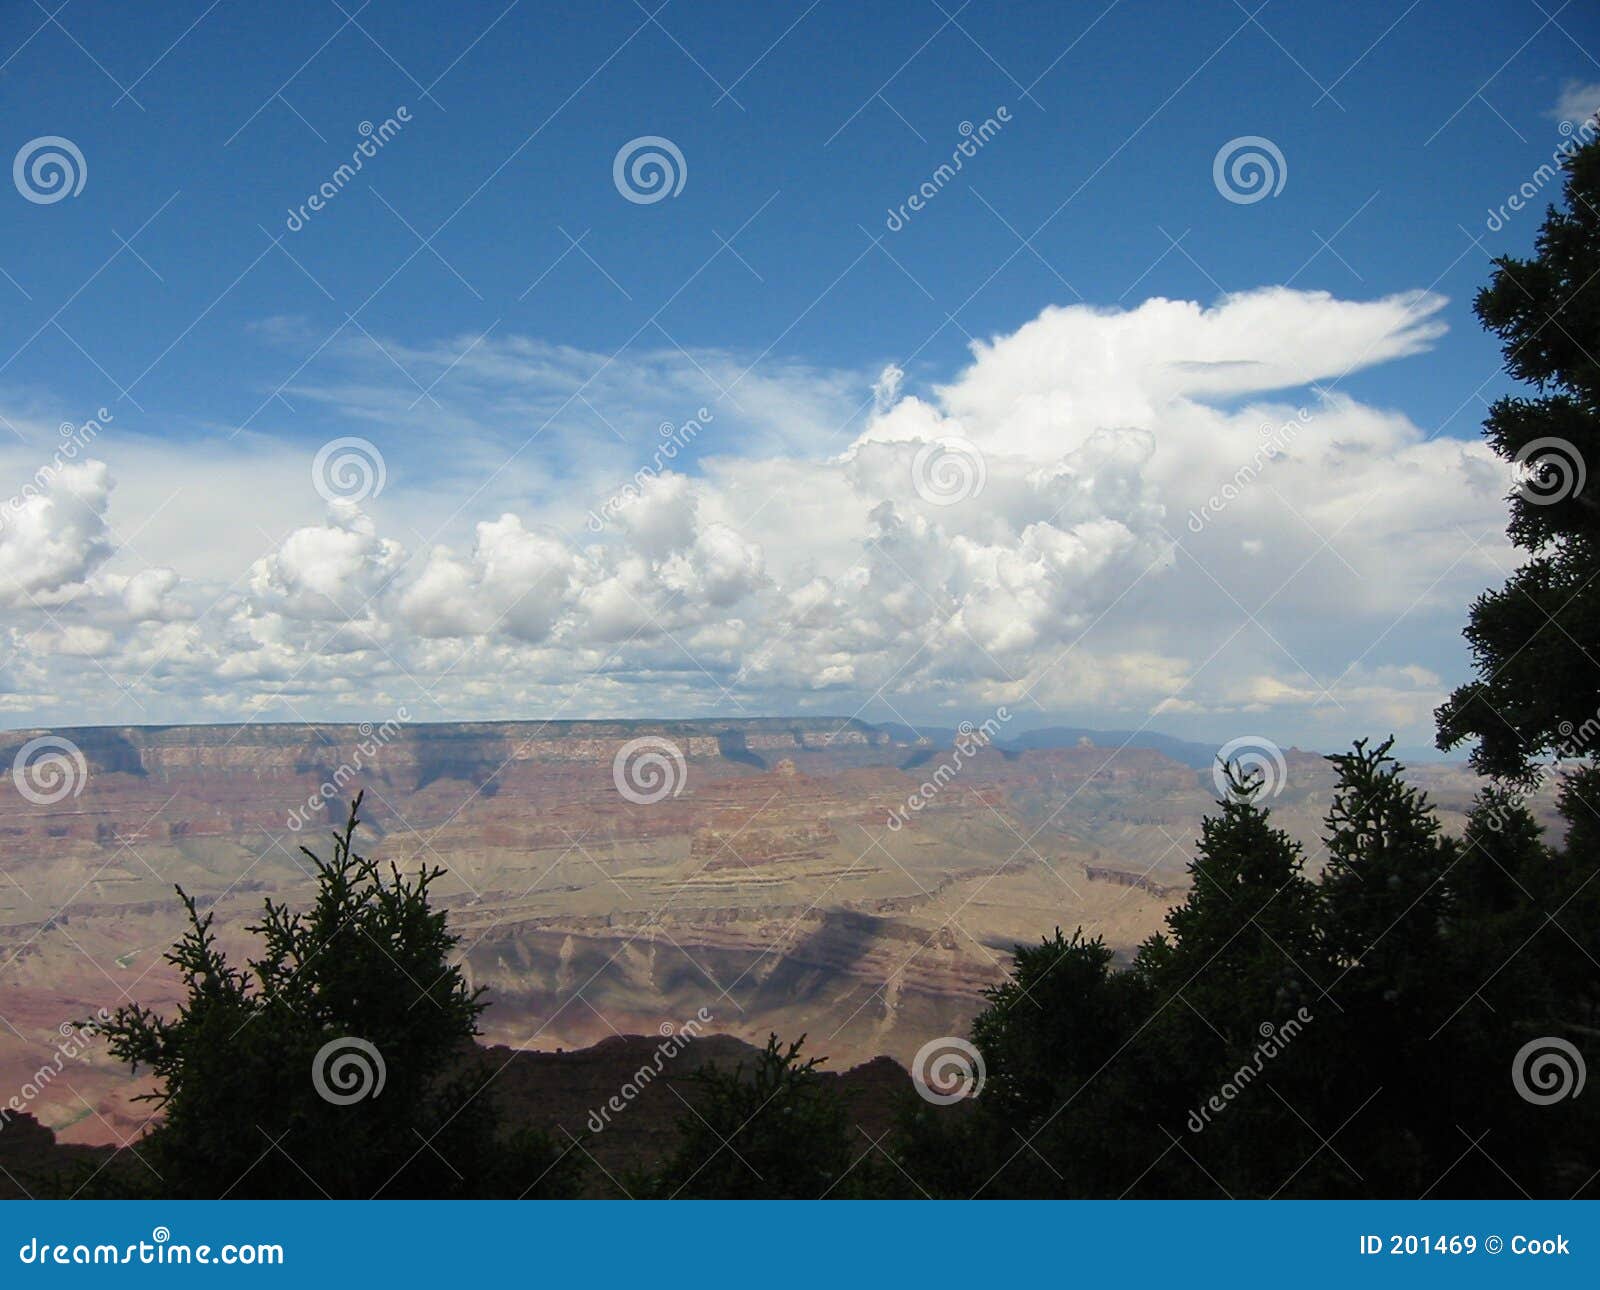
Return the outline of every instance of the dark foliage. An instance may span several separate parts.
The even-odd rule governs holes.
[[[1473,605],[1466,633],[1479,677],[1456,691],[1438,713],[1440,746],[1445,749],[1475,738],[1474,763],[1485,774],[1528,781],[1540,754],[1593,755],[1600,737],[1600,586],[1600,478],[1589,478],[1600,466],[1600,276],[1600,139],[1567,158],[1563,208],[1549,210],[1530,260],[1502,256],[1474,305],[1480,321],[1501,339],[1506,368],[1513,377],[1534,387],[1536,396],[1506,396],[1491,406],[1484,433],[1500,457],[1524,465],[1526,482],[1512,494],[1509,534],[1531,557],[1499,590],[1486,593]]]
[[[180,971],[187,997],[172,1020],[136,1004],[121,1008],[106,1029],[115,1056],[158,1077],[162,1124],[136,1148],[160,1178],[160,1195],[186,1197],[426,1197],[558,1193],[571,1182],[550,1144],[536,1134],[503,1135],[472,1041],[483,1004],[449,957],[458,940],[428,896],[442,870],[423,869],[412,879],[360,856],[353,848],[360,801],[357,797],[328,862],[303,849],[315,868],[316,898],[303,914],[267,900],[261,922],[248,929],[261,939],[261,953],[244,971],[231,965],[212,934],[212,916],[179,888],[191,926],[167,958]]]
[[[1548,849],[1526,812],[1501,793],[1484,795],[1461,842],[1444,839],[1425,796],[1405,783],[1387,747],[1361,744],[1334,759],[1340,785],[1326,822],[1322,880],[1304,878],[1297,848],[1271,825],[1256,783],[1238,785],[1203,829],[1188,897],[1126,969],[1116,970],[1102,942],[1061,936],[1016,951],[1015,968],[972,1027],[989,1076],[983,1094],[956,1115],[921,1108],[908,1114],[898,1160],[909,1175],[940,1195],[1020,1197],[1326,1197],[1594,1195],[1600,1158],[1600,1114],[1592,1097],[1535,1105],[1516,1091],[1512,1064],[1528,1041],[1552,1037],[1593,1055],[1599,995],[1591,952],[1600,942],[1600,902],[1589,895],[1593,854]],[[1573,792],[1568,809],[1587,809]]]
[[[857,1198],[880,1190],[875,1167],[868,1158],[869,1142],[852,1143],[851,1121],[844,1100],[826,1086],[818,1070],[826,1058],[799,1058],[805,1035],[784,1047],[773,1034],[756,1060],[727,1070],[711,1065],[696,1073],[696,1089],[679,1120],[679,1146],[654,1180],[653,1194],[671,1198],[761,1198],[782,1199]]]

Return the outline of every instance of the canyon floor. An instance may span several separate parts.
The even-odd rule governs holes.
[[[710,1016],[706,1031],[760,1044],[769,1032],[798,1037],[840,1071],[886,1055],[907,1066],[925,1040],[963,1032],[1018,943],[1079,926],[1128,956],[1184,892],[1193,842],[1216,794],[1204,749],[1171,741],[1168,749],[1068,731],[959,754],[948,738],[841,719],[350,726],[247,725],[18,731],[0,737],[5,765],[41,733],[67,738],[84,759],[61,801],[34,801],[8,784],[0,810],[0,1103],[11,1095],[65,1144],[124,1144],[147,1122],[144,1088],[73,1024],[132,999],[171,1012],[177,987],[163,955],[181,929],[176,884],[214,912],[222,941],[243,961],[264,897],[298,903],[312,890],[303,844],[326,855],[330,830],[358,789],[365,793],[362,853],[402,866],[434,865],[471,982],[488,987],[483,1043],[551,1055]],[[1321,867],[1317,838],[1334,780],[1325,758],[1288,749],[1270,804],[1277,822],[1305,844],[1309,870]],[[1457,830],[1478,782],[1461,766],[1427,764],[1410,771]],[[665,780],[634,779],[618,755],[637,740],[667,741],[679,755],[656,764]]]

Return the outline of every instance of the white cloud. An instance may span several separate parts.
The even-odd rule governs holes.
[[[569,604],[583,562],[559,534],[526,530],[520,517],[507,512],[497,520],[478,524],[476,543],[470,558],[463,561],[445,548],[436,548],[415,582],[402,596],[400,608],[405,621],[420,634],[432,637],[455,637],[501,632],[531,644],[544,640]]]
[[[0,602],[12,607],[27,605],[56,605],[80,592],[90,575],[112,555],[113,541],[106,519],[111,487],[109,472],[101,461],[65,465],[50,478],[42,477],[43,487],[18,496],[0,512]]]
[[[1013,333],[974,344],[970,364],[947,383],[908,394],[898,365],[877,376],[748,363],[724,353],[599,356],[516,338],[390,351],[424,383],[440,373],[438,410],[355,347],[298,394],[359,422],[388,459],[382,499],[319,514],[307,469],[318,445],[262,435],[187,447],[109,434],[95,448],[109,461],[72,467],[10,517],[0,537],[0,596],[34,614],[27,597],[56,605],[49,635],[14,626],[4,706],[53,720],[98,719],[95,688],[48,654],[92,657],[147,708],[121,720],[173,720],[256,711],[325,719],[399,702],[435,717],[821,710],[882,716],[993,702],[1098,724],[1226,723],[1229,715],[1271,711],[1285,735],[1401,724],[1417,740],[1461,655],[1454,639],[1472,594],[1502,574],[1505,471],[1481,443],[1429,438],[1402,414],[1360,403],[1338,388],[1352,371],[1420,354],[1441,332],[1439,297],[1418,293],[1362,302],[1272,287],[1208,306],[1156,299],[1129,310],[1051,307]],[[653,458],[661,422],[677,424],[709,405],[715,418],[595,533],[583,520]],[[979,456],[963,500],[926,487],[929,445],[961,441]],[[112,476],[136,505],[109,521]],[[76,682],[83,710],[60,708]]]
[[[1560,97],[1550,115],[1556,120],[1570,122],[1576,125],[1593,116],[1600,110],[1600,82],[1585,83],[1577,80],[1568,80],[1563,86]]]
[[[294,530],[251,568],[248,586],[256,609],[296,618],[345,622],[366,617],[372,600],[380,595],[401,564],[404,555],[398,542],[378,537],[372,520],[348,502],[332,503],[326,524]]]
[[[891,363],[885,367],[873,385],[872,389],[875,411],[881,415],[898,401],[905,377],[905,371],[897,364]]]

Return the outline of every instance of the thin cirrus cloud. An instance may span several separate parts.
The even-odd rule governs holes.
[[[179,721],[250,716],[336,720],[399,705],[428,718],[802,712],[944,720],[1001,703],[1035,718],[1213,732],[1246,719],[1311,745],[1378,729],[1425,741],[1430,711],[1464,665],[1457,635],[1467,602],[1505,568],[1504,469],[1478,441],[1430,437],[1399,412],[1358,402],[1341,385],[1354,371],[1422,354],[1442,332],[1440,298],[1420,292],[1363,302],[1274,287],[1203,305],[1154,298],[1133,309],[1049,308],[1011,333],[973,344],[970,363],[945,383],[920,386],[897,367],[845,373],[718,352],[595,355],[512,336],[389,351],[412,378],[358,346],[331,353],[297,393],[385,454],[388,486],[376,497],[328,503],[310,486],[311,445],[261,432],[186,445],[110,433],[39,492],[11,503],[0,533],[0,593],[11,611],[0,701],[13,718]],[[38,466],[9,451],[5,466],[20,478]]]

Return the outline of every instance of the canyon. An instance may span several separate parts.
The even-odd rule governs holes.
[[[707,1032],[760,1045],[769,1033],[799,1037],[840,1072],[885,1055],[907,1066],[927,1039],[963,1033],[1017,943],[1080,927],[1127,959],[1183,894],[1198,823],[1216,799],[1209,747],[1060,730],[989,742],[981,731],[920,732],[841,718],[420,724],[395,717],[379,724],[102,727],[0,734],[0,767],[15,767],[0,807],[0,1092],[68,1144],[126,1143],[148,1122],[147,1085],[113,1062],[84,1021],[130,1000],[173,1012],[177,983],[163,955],[182,928],[176,885],[213,915],[222,944],[243,962],[264,897],[302,903],[313,887],[304,846],[323,855],[354,794],[364,794],[358,851],[406,869],[438,867],[437,902],[448,910],[468,979],[487,989],[482,1042],[552,1056],[710,1016]],[[1271,790],[1273,819],[1305,845],[1308,870],[1319,868],[1318,834],[1335,778],[1322,755],[1287,749]],[[1409,771],[1457,831],[1479,783],[1464,767],[1436,763]],[[55,779],[28,757],[40,747],[58,749]],[[1543,819],[1553,819],[1547,792],[1533,803]]]

